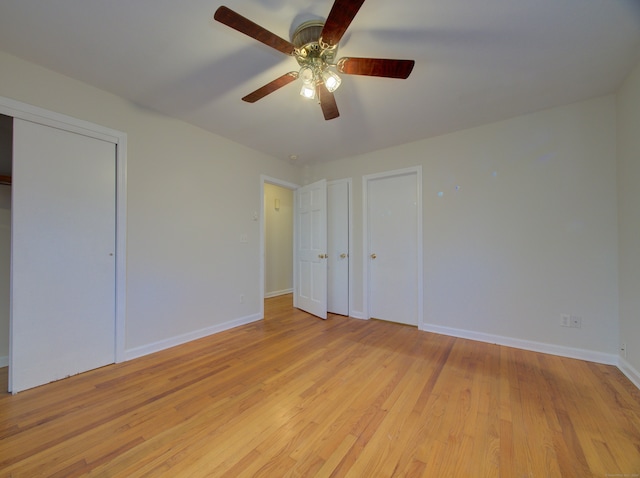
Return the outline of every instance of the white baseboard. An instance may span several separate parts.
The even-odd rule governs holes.
[[[617,355],[582,349],[519,339],[471,331],[427,324],[420,330],[451,336],[517,348],[537,352],[544,353],[611,365],[619,365],[619,359]]]
[[[285,290],[269,292],[265,292],[264,298],[270,298],[288,294],[293,293],[293,289],[285,289]]]
[[[440,334],[523,349],[537,352],[546,353],[611,365],[616,365],[622,372],[636,387],[640,390],[640,373],[623,358],[618,356],[580,349],[512,338],[433,325],[426,325],[421,330]],[[220,332],[239,326],[261,320],[260,314],[252,315],[182,335],[129,350],[125,352],[125,360],[130,360]],[[0,356],[0,367],[7,367],[9,363],[8,356]],[[356,311],[352,311],[349,317],[357,319],[364,319],[363,313]]]
[[[640,390],[640,372],[634,369],[628,361],[622,357],[619,357],[618,367],[627,378]]]
[[[349,316],[352,318],[364,320],[365,319],[364,314],[362,311],[358,311],[352,310]]]
[[[179,345],[195,340],[236,327],[254,322],[262,319],[261,314],[254,314],[227,322],[191,332],[178,336],[131,349],[125,351],[125,361],[133,359],[170,348]]]

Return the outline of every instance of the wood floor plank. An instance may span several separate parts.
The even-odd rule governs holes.
[[[362,477],[597,477],[640,474],[640,391],[614,367],[422,332],[412,327],[374,320],[366,321],[331,315],[325,322],[291,307],[291,295],[265,301],[265,319],[135,360],[106,367],[17,394],[0,394],[0,477],[155,477],[159,476],[220,477]],[[0,369],[0,386],[7,387],[7,369]]]

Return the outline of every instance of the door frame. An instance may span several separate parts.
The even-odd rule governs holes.
[[[262,174],[260,177],[260,195],[259,230],[259,256],[260,260],[259,273],[260,318],[264,319],[264,306],[265,284],[265,217],[264,210],[265,206],[264,201],[264,183],[270,184],[294,191],[300,187],[299,185]],[[296,259],[296,250],[295,243],[292,251],[294,264],[293,273],[293,285],[295,290],[296,276],[297,276],[295,267]],[[296,231],[296,222],[294,216],[293,227],[293,233],[295,239]],[[295,291],[294,293],[294,307],[295,305]]]
[[[0,114],[21,119],[102,140],[115,144],[116,156],[116,220],[115,298],[115,363],[125,361],[126,290],[126,196],[127,170],[126,166],[127,158],[127,133],[115,130],[69,116],[0,96]]]
[[[363,264],[363,299],[364,315],[365,319],[370,319],[370,272],[369,249],[370,240],[369,235],[368,212],[368,185],[369,181],[406,175],[415,175],[416,183],[417,205],[417,237],[418,277],[417,291],[418,327],[419,330],[424,330],[423,303],[423,224],[422,185],[422,165],[367,175],[362,176],[363,212],[363,254],[362,258]]]
[[[264,203],[264,184],[266,183],[292,190],[294,193],[301,185],[262,174],[261,173],[260,178],[259,242],[259,286],[260,308],[260,317],[264,319],[265,272],[265,239],[264,230],[265,226]],[[354,276],[353,269],[353,215],[352,178],[327,181],[328,185],[334,183],[346,182],[348,185],[348,196],[349,222],[348,227],[349,241],[348,252],[350,260],[349,263],[349,296],[348,300],[349,308],[349,316],[352,317],[353,305]],[[295,242],[297,228],[294,210],[293,232],[294,236],[293,259],[294,266],[293,270],[294,302],[294,307],[296,307],[295,290],[297,275],[295,264],[297,257]]]

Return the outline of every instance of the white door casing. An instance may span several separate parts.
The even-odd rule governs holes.
[[[19,119],[14,119],[14,150],[12,220],[12,294],[10,367],[11,391],[16,392],[111,363],[116,360],[116,265],[116,146],[111,142]]]
[[[327,319],[327,195],[326,180],[321,180],[297,189],[294,194],[295,235],[295,244],[296,252],[295,267],[296,271],[294,291],[295,297],[295,306],[323,319]]]
[[[349,303],[350,291],[350,261],[349,257],[350,215],[350,180],[330,181],[327,185],[327,224],[328,239],[327,243],[328,291],[327,297],[328,303],[328,312],[348,316],[350,311]]]
[[[327,272],[327,307],[331,312],[349,316],[352,267],[349,257],[350,252],[351,222],[351,179],[342,179],[327,183],[327,254],[329,254]],[[264,183],[272,184],[295,191],[301,188],[298,185],[272,177],[261,175],[260,180],[261,187],[260,196],[262,201],[260,210],[264,212]],[[261,217],[260,232],[261,282],[260,289],[260,297],[265,297],[265,273],[265,259],[264,242],[265,218],[263,213]],[[293,251],[294,271],[294,307],[298,307],[298,272],[297,251],[295,246]],[[297,244],[297,233],[299,226],[296,219],[294,223],[294,244]],[[329,261],[333,261],[338,265],[332,268]],[[261,316],[264,317],[264,305],[262,303]],[[328,232],[332,230],[332,235]]]
[[[27,120],[37,124],[46,125],[63,130],[106,141],[115,145],[116,153],[116,244],[115,265],[116,271],[115,298],[115,358],[117,363],[125,360],[126,289],[126,255],[127,169],[127,137],[126,133],[28,104],[8,98],[0,96],[0,113],[13,118]],[[12,376],[12,369],[10,365],[9,370],[9,391],[13,391]],[[10,357],[16,348],[10,346]],[[12,264],[12,275],[15,268]]]
[[[422,326],[422,227],[421,168],[416,167],[363,177],[365,243],[364,247],[366,316],[412,325]]]

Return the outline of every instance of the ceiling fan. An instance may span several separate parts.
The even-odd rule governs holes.
[[[373,76],[402,79],[408,78],[415,62],[411,60],[343,57],[335,61],[338,44],[365,0],[336,0],[325,22],[315,20],[304,22],[295,29],[290,42],[269,31],[225,6],[219,6],[214,15],[214,19],[287,55],[295,57],[300,67],[298,71],[288,72],[242,98],[246,102],[253,103],[299,78],[302,80],[301,96],[312,99],[318,98],[325,120],[337,118],[339,113],[333,92],[340,86],[341,80],[339,74]]]

